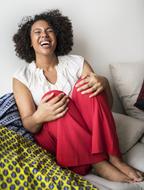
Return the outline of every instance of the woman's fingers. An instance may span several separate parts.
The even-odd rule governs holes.
[[[61,98],[58,102],[55,103],[54,108],[55,110],[63,106],[66,106],[69,101],[68,96],[66,94],[65,96]]]
[[[92,87],[92,84],[88,83],[86,84],[85,84],[77,88],[77,91],[83,91],[84,90]]]
[[[45,95],[42,97],[41,103],[44,103],[51,99],[54,94],[53,91],[52,93]]]
[[[68,107],[66,107],[65,110],[64,110],[61,112],[55,115],[55,119],[57,119],[64,116],[66,113],[68,109]]]
[[[68,96],[63,93],[60,94],[53,98],[49,101],[46,103],[48,107],[49,106],[51,107],[51,111],[54,113],[52,113],[56,118],[59,117],[65,113],[65,110],[69,101]],[[61,113],[63,114],[60,114]]]
[[[90,98],[95,96],[99,94],[99,93],[103,91],[103,87],[99,88],[93,93],[89,96]]]
[[[79,81],[76,85],[77,88],[83,85],[84,85],[84,84],[89,82],[89,77],[87,77]]]
[[[86,93],[96,92],[98,90],[96,86],[93,86],[88,89],[81,92],[81,94],[88,94]]]
[[[67,105],[64,105],[60,107],[56,110],[55,111],[56,116],[57,115],[64,112],[68,109]]]
[[[96,75],[95,73],[91,72],[90,74],[84,77],[84,80],[82,77],[82,80],[76,84],[77,91],[81,92],[82,94],[93,93],[88,97],[92,97],[97,95],[104,90],[106,85],[105,78],[101,76]]]
[[[62,99],[65,95],[64,93],[61,93],[54,97],[53,98],[54,93],[51,93],[46,95],[42,98],[41,102],[44,103],[54,104]]]
[[[78,89],[76,90],[81,92],[81,94],[93,93],[89,96],[91,97],[95,96],[104,90],[103,86],[99,83],[88,83],[78,88]]]

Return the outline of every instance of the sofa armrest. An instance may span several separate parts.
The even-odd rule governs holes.
[[[136,119],[126,115],[118,113],[114,113],[113,111],[113,116],[115,121],[116,127],[117,132],[119,141],[120,149],[123,155],[125,153],[136,144],[139,139],[140,141],[140,139],[144,133],[144,122],[140,120]]]

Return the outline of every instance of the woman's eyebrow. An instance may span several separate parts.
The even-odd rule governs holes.
[[[36,28],[35,28],[31,31],[41,30],[44,28],[42,27],[38,27]],[[49,27],[45,28],[45,30],[52,29],[53,29],[50,25]]]

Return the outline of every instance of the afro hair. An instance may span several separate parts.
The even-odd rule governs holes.
[[[19,24],[17,33],[13,35],[13,40],[15,44],[15,48],[16,54],[19,58],[23,59],[27,62],[30,63],[35,60],[35,52],[32,46],[31,45],[31,40],[30,36],[31,28],[34,23],[39,20],[45,20],[53,29],[56,35],[57,41],[57,45],[55,51],[56,56],[66,55],[67,54],[72,50],[73,42],[73,35],[72,26],[71,22],[67,16],[63,16],[58,9],[54,9],[56,10],[50,10],[34,16],[32,17],[24,17],[22,20],[21,24]]]

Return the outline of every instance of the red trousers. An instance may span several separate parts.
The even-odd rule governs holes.
[[[89,171],[92,164],[108,159],[108,155],[114,155],[119,157],[121,154],[119,148],[118,140],[115,126],[111,111],[108,105],[106,96],[104,91],[93,98],[89,98],[89,94],[85,94],[83,95],[79,92],[77,92],[76,87],[74,87],[72,95],[68,104],[68,110],[64,117],[58,119],[54,121],[44,123],[42,128],[40,132],[35,135],[35,139],[39,145],[50,152],[56,156],[57,163],[63,167],[67,167],[73,171],[81,175],[86,175]],[[55,96],[63,92],[54,90]],[[51,93],[51,91],[47,93]]]

